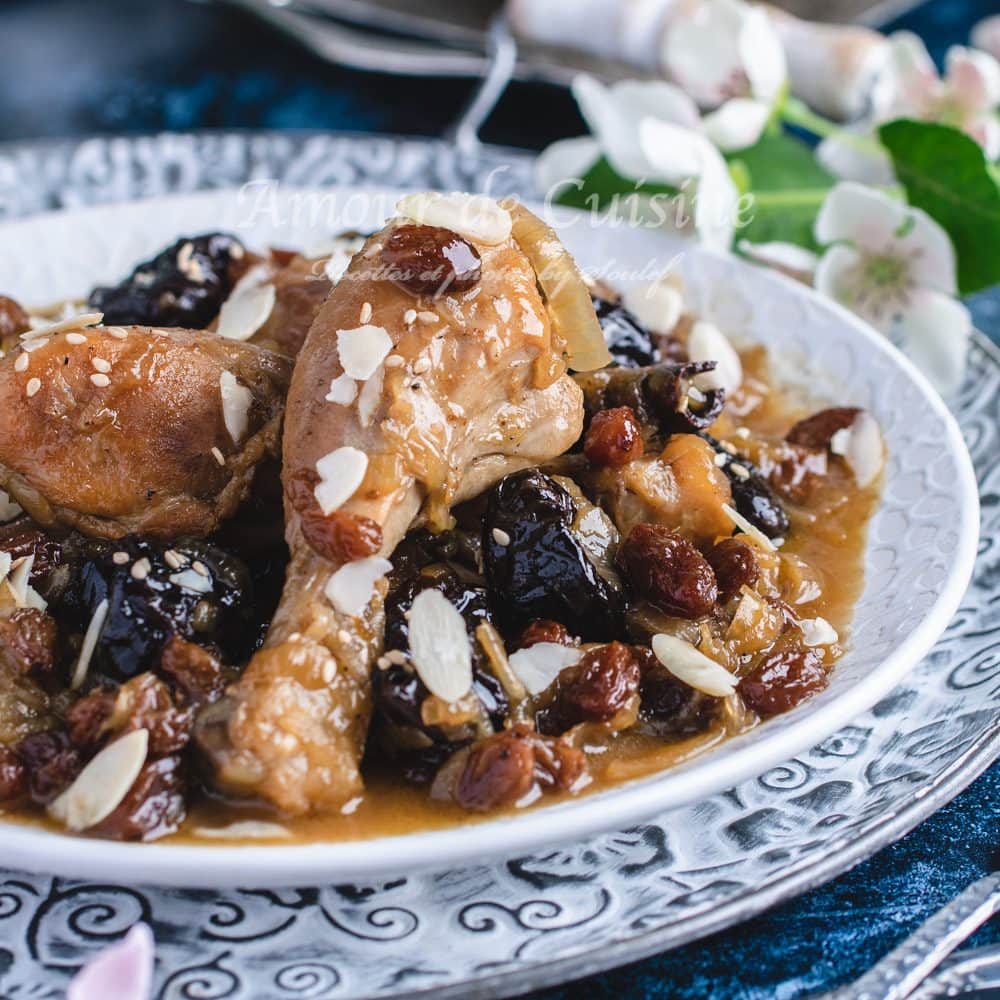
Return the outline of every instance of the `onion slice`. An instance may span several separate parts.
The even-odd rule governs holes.
[[[508,206],[513,221],[512,236],[535,270],[539,284],[547,300],[552,324],[556,333],[565,344],[567,365],[574,371],[585,372],[605,367],[612,360],[592,303],[590,293],[572,257],[551,228],[521,204],[513,203]]]

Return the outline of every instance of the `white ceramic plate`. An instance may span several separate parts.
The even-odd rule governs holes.
[[[610,791],[470,827],[359,842],[289,846],[122,844],[74,838],[0,822],[0,850],[21,868],[71,876],[190,886],[283,885],[357,879],[505,856],[623,826],[728,787],[810,747],[872,705],[924,656],[952,618],[969,580],[978,538],[978,498],[972,466],[955,422],[940,399],[908,361],[863,323],[790,280],[650,231],[598,226],[567,210],[557,210],[560,233],[582,265],[620,286],[673,265],[684,278],[691,306],[732,335],[765,343],[787,372],[816,394],[870,409],[882,427],[890,451],[883,502],[871,525],[866,561],[866,585],[856,610],[849,651],[835,668],[829,688],[808,703],[679,767]],[[255,248],[269,244],[313,248],[343,228],[376,228],[392,209],[398,192],[373,188],[301,192],[260,186],[239,192],[213,192],[41,216],[0,226],[0,286],[29,305],[83,294],[96,283],[118,280],[132,265],[180,235],[220,229],[236,232]]]

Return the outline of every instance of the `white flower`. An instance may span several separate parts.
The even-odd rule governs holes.
[[[893,177],[889,158],[868,141],[879,124],[901,118],[909,118],[952,125],[967,133],[981,145],[990,161],[1000,156],[1000,123],[996,111],[1000,101],[1000,62],[989,53],[954,45],[946,53],[946,73],[940,76],[922,40],[909,32],[898,32],[890,37],[887,59],[873,86],[870,117],[849,127],[849,135],[833,136],[823,141],[816,152],[820,161],[839,177],[871,183],[892,183]]]
[[[785,90],[787,79],[787,65],[781,40],[763,9],[752,7],[740,0],[705,0],[675,22],[669,30],[663,55],[666,67],[672,79],[703,108],[715,110],[704,118],[704,130],[720,148],[728,151],[752,145],[760,136],[774,106]]]
[[[996,14],[977,23],[973,28],[970,37],[972,44],[975,48],[983,50],[1000,60],[1000,14]]]
[[[658,183],[676,187],[693,197],[695,229],[704,243],[726,249],[731,243],[740,198],[720,152],[704,133],[698,111],[692,100],[675,86],[662,82],[624,81],[608,87],[583,74],[573,81],[573,93],[593,136],[559,141],[544,151],[537,162],[535,179],[539,190],[550,197],[565,181],[582,177],[602,154],[618,174],[637,182]]]
[[[830,190],[815,223],[815,239],[827,248],[815,270],[815,288],[855,312],[897,343],[944,395],[960,387],[971,326],[969,312],[956,298],[955,253],[946,232],[926,213],[859,184],[843,181]]]

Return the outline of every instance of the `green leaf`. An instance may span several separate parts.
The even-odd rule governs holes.
[[[949,126],[903,119],[883,125],[879,130],[880,139],[890,154],[898,181],[902,184],[910,204],[925,211],[946,230],[956,249],[959,291],[965,296],[1000,282],[1000,180],[978,144],[958,129]]]

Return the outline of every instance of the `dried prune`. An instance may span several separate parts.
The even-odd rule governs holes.
[[[245,257],[244,246],[234,237],[226,234],[214,233],[188,238],[184,236],[152,258],[138,265],[131,274],[118,285],[94,288],[89,297],[89,305],[104,314],[104,324],[204,328],[215,318],[233,286],[238,263]]]
[[[620,466],[643,455],[644,447],[641,427],[632,409],[625,406],[601,411],[594,415],[586,432],[584,440],[584,453],[591,464],[597,466]]]
[[[718,455],[720,467],[730,481],[734,505],[739,513],[769,538],[785,536],[790,527],[788,516],[781,502],[760,470],[746,458],[736,455],[722,447],[721,443],[707,434],[702,434],[704,438],[712,445]]]
[[[576,510],[570,493],[550,477],[535,469],[508,475],[490,491],[483,528],[484,563],[491,604],[498,618],[507,626],[516,630],[539,618],[555,620],[565,625],[571,633],[585,638],[606,639],[619,635],[625,603],[621,590],[599,573],[582,543],[571,527]]]
[[[653,336],[623,304],[593,295],[592,300],[609,351],[618,366],[630,368],[646,367],[659,363],[661,357]]]
[[[390,234],[381,249],[381,258],[390,280],[414,295],[437,295],[468,290],[479,281],[481,273],[481,257],[473,245],[457,233],[447,228],[409,224],[396,227]]]
[[[88,831],[95,836],[118,840],[152,840],[176,831],[186,816],[182,759],[177,755],[147,760],[124,798],[111,813]]]
[[[39,679],[52,676],[59,660],[59,638],[57,624],[51,616],[37,609],[27,608],[15,611],[8,620],[0,620],[0,659],[4,659],[19,675],[32,674]]]
[[[719,591],[719,601],[724,603],[740,592],[744,585],[752,587],[759,577],[760,567],[753,549],[736,538],[725,538],[706,553],[706,559],[714,571]]]
[[[663,739],[689,736],[705,731],[719,718],[722,700],[704,694],[679,680],[664,667],[648,648],[641,647],[634,650],[641,665],[640,700],[640,717],[645,727]]]
[[[818,450],[828,449],[832,436],[838,431],[850,427],[861,411],[858,407],[836,407],[822,410],[796,423],[786,435],[786,440],[791,443]]]
[[[738,690],[745,703],[759,715],[766,717],[782,713],[791,709],[827,686],[828,678],[823,666],[822,654],[811,648],[793,648],[780,650],[765,656],[752,672],[739,682]]]
[[[0,295],[0,343],[27,331],[30,327],[28,315],[18,302],[8,296]]]
[[[650,524],[636,524],[619,551],[619,561],[630,584],[637,594],[668,614],[686,618],[697,618],[710,613],[718,597],[717,583],[711,566],[702,554],[682,536],[662,525]]]
[[[203,541],[186,541],[165,547],[131,535],[114,543],[93,546],[61,598],[63,608],[82,631],[101,602],[107,599],[109,606],[92,661],[92,672],[120,682],[158,665],[166,641],[175,635],[194,642],[218,646],[229,660],[240,663],[251,651],[256,638],[253,622],[253,587],[247,567],[238,559]]]
[[[72,783],[82,769],[83,761],[79,752],[70,742],[66,733],[59,730],[49,730],[26,736],[13,748],[27,771],[28,791],[33,803],[47,805]]]

